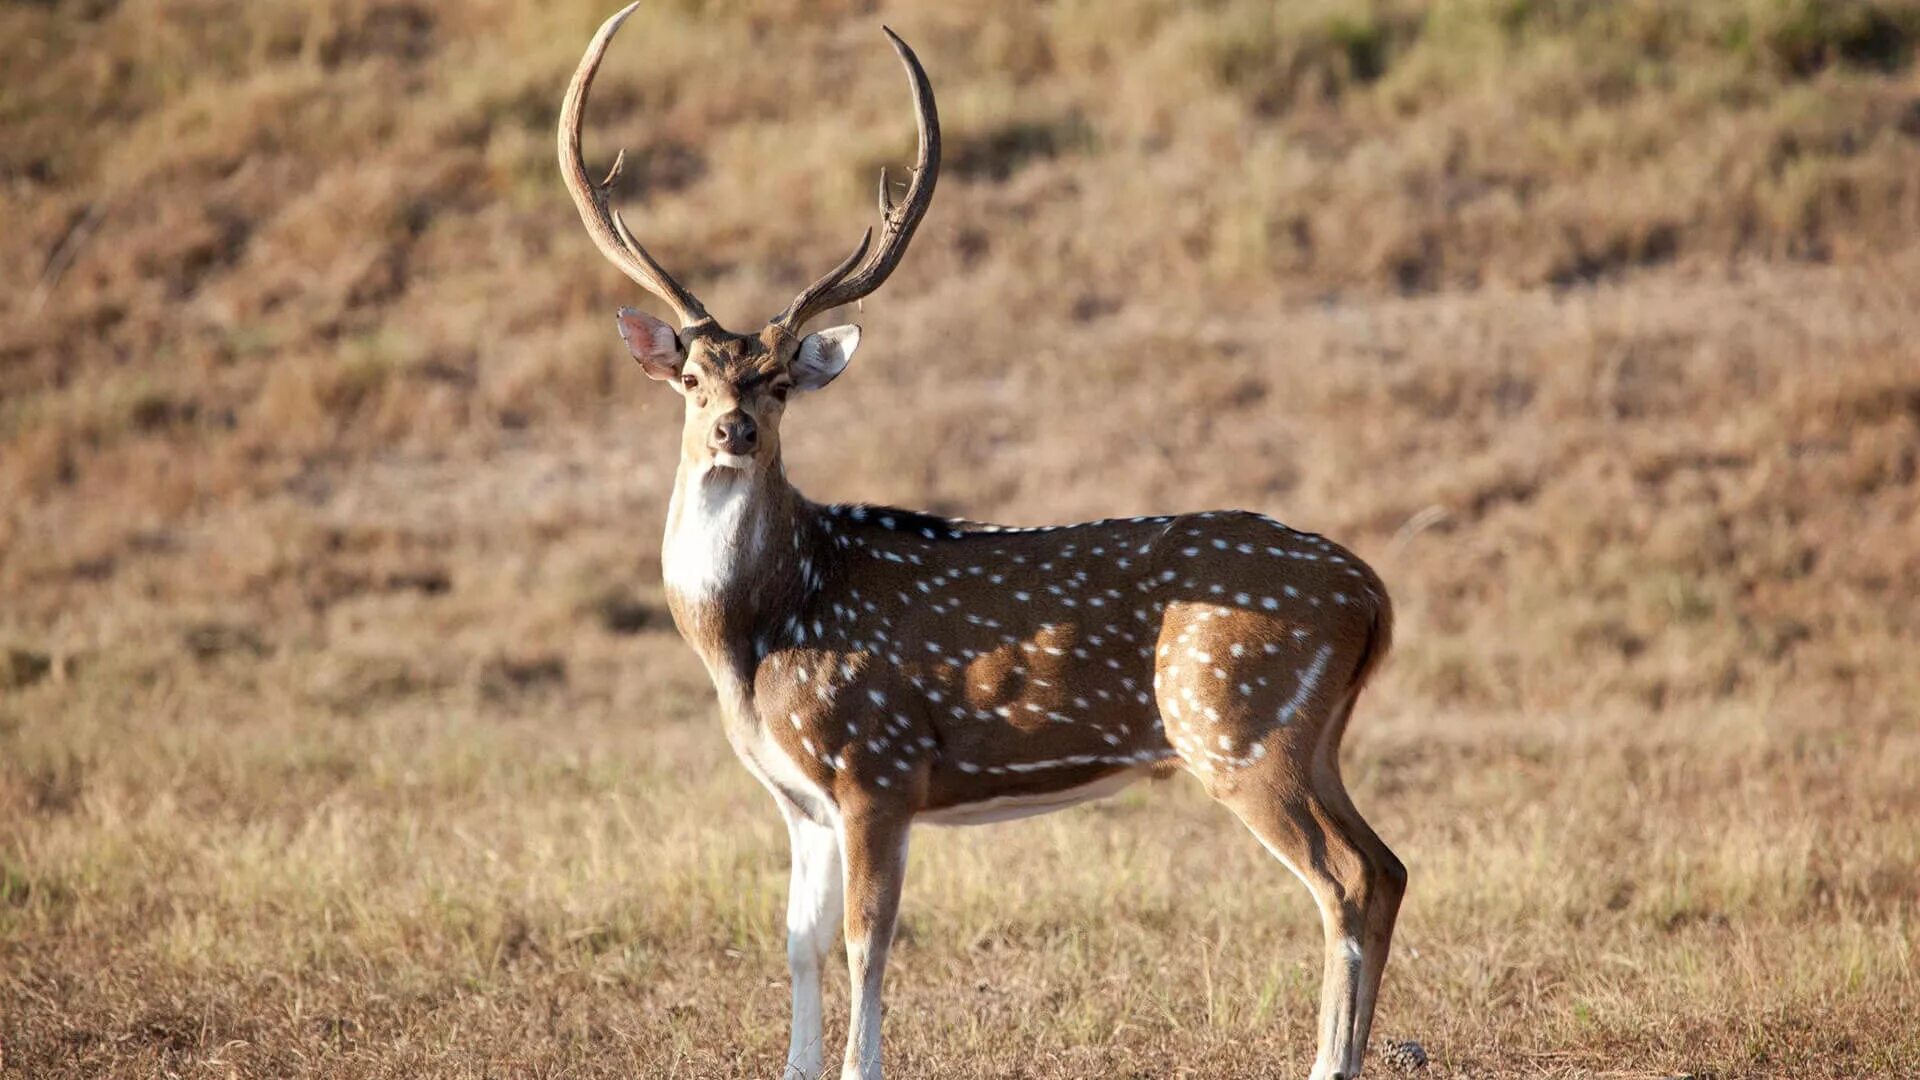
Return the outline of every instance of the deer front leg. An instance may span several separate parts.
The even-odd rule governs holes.
[[[877,806],[843,807],[842,838],[845,860],[845,932],[851,988],[851,1018],[841,1080],[881,1080],[881,999],[885,968],[895,928],[905,870],[910,815],[891,807]]]
[[[797,809],[782,804],[790,835],[791,869],[787,924],[787,952],[792,986],[791,1035],[784,1080],[820,1080],[824,1064],[823,1045],[822,967],[842,917],[843,882],[839,839],[835,828],[806,819]]]

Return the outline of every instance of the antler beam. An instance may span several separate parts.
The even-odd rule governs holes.
[[[624,273],[672,308],[684,328],[712,321],[701,302],[662,268],[630,231],[618,211],[610,209],[610,194],[624,166],[624,149],[619,154],[605,180],[597,184],[590,177],[582,155],[581,132],[584,110],[594,76],[614,35],[639,5],[637,0],[606,20],[592,39],[570,83],[561,110],[558,128],[558,158],[563,178],[587,230],[600,251]]]
[[[919,147],[911,181],[904,202],[896,206],[891,202],[884,168],[881,174],[879,202],[883,219],[878,246],[871,246],[872,232],[869,228],[851,255],[803,291],[772,323],[794,333],[810,319],[826,310],[859,300],[883,284],[904,255],[914,233],[930,206],[939,171],[941,142],[937,109],[930,83],[914,52],[889,28],[882,28],[906,69],[914,99]]]

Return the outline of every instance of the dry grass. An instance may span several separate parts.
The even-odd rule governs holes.
[[[1349,777],[1414,877],[1378,1028],[1426,1044],[1438,1076],[1893,1076],[1919,1073],[1920,648],[1920,111],[1912,65],[1920,8],[1899,2],[1362,3],[1060,4],[697,4],[649,4],[602,75],[589,151],[630,146],[633,213],[654,248],[732,322],[772,310],[855,237],[875,166],[909,152],[904,90],[874,28],[884,18],[919,46],[941,92],[950,167],[914,255],[868,311],[857,369],[790,418],[791,469],[804,490],[1023,522],[1237,504],[1342,537],[1380,567],[1403,612],[1399,648],[1348,741]],[[783,831],[714,728],[708,689],[661,611],[657,557],[676,411],[622,360],[605,315],[633,292],[590,251],[553,176],[550,125],[557,92],[602,4],[134,1],[0,7],[0,1004],[0,1074],[24,1076],[772,1075],[784,1046]],[[889,1058],[901,1076],[1254,1076],[1305,1072],[1319,934],[1304,892],[1191,787],[1179,781],[1036,822],[919,835],[890,995]]]

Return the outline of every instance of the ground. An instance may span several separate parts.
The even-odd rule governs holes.
[[[1920,643],[1920,124],[1913,4],[1733,2],[1164,5],[1131,2],[968,9],[930,3],[649,4],[617,42],[589,117],[588,154],[629,146],[628,220],[736,329],[779,308],[869,223],[873,169],[911,153],[906,88],[876,29],[885,20],[918,47],[940,93],[949,154],[934,210],[896,279],[864,306],[862,350],[840,381],[792,407],[783,432],[793,479],[817,499],[883,501],[1020,524],[1240,506],[1340,539],[1380,570],[1400,612],[1395,653],[1356,714],[1344,759],[1357,800],[1412,874],[1375,1034],[1420,1041],[1443,1076],[1895,1076],[1919,1073]],[[771,1076],[785,1047],[785,829],[723,742],[703,674],[666,619],[657,566],[678,406],[625,359],[610,314],[640,297],[592,251],[557,183],[549,128],[563,79],[605,4],[135,1],[13,5],[0,19],[0,978],[0,1076]],[[1029,822],[918,834],[888,992],[887,1057],[901,1077],[1303,1076],[1311,1058],[1320,930],[1304,889],[1187,780]]]

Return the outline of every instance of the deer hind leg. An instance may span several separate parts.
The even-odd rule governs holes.
[[[1168,741],[1213,797],[1233,810],[1269,850],[1308,885],[1322,914],[1326,950],[1318,1052],[1312,1080],[1358,1076],[1378,985],[1405,881],[1405,870],[1359,815],[1341,782],[1338,760],[1340,738],[1367,667],[1363,657],[1348,656],[1336,638],[1282,625],[1256,612],[1215,607],[1169,613],[1157,655],[1155,690]],[[1357,670],[1344,684],[1338,673]]]
[[[1223,777],[1217,767],[1207,787],[1244,822],[1266,848],[1308,886],[1322,915],[1325,950],[1318,1047],[1311,1080],[1334,1080],[1359,1076],[1374,1006],[1406,877],[1403,865],[1360,817],[1343,787],[1337,766],[1338,731],[1350,698],[1324,726],[1304,725],[1275,732],[1265,743],[1268,751]]]
[[[1341,779],[1338,758],[1339,741],[1355,698],[1350,693],[1339,706],[1319,744],[1314,760],[1314,785],[1330,813],[1344,825],[1344,834],[1361,852],[1369,867],[1370,895],[1365,911],[1362,944],[1363,966],[1357,1011],[1358,1026],[1345,1071],[1347,1076],[1358,1076],[1391,943],[1393,931],[1408,879],[1407,868],[1366,822],[1354,804]]]

